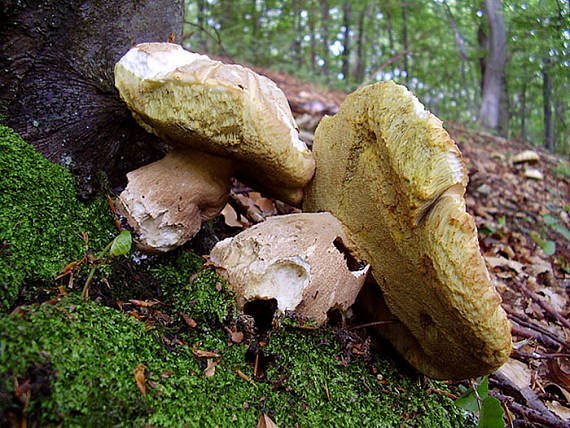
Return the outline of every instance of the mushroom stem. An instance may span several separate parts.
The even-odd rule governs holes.
[[[137,233],[139,248],[150,252],[165,252],[185,243],[199,231],[202,222],[215,218],[220,213],[227,201],[231,187],[230,179],[234,171],[233,161],[204,153],[183,149],[175,149],[160,160],[128,173],[128,185],[118,198],[117,207]]]

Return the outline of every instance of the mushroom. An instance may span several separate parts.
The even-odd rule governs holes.
[[[120,196],[118,205],[139,236],[143,248],[166,251],[182,244],[192,237],[199,222],[216,216],[222,209],[229,193],[229,178],[236,170],[250,183],[286,202],[298,205],[302,198],[302,189],[312,177],[314,170],[314,158],[304,143],[299,139],[298,131],[285,96],[271,80],[239,65],[227,65],[202,55],[186,51],[177,45],[169,43],[143,43],[134,47],[125,54],[115,66],[115,85],[137,122],[147,130],[176,148],[165,158],[129,174],[129,184]],[[206,190],[206,183],[214,182],[219,193],[204,196],[193,192]]]
[[[467,378],[492,372],[507,360],[512,346],[509,323],[501,306],[501,300],[492,283],[479,249],[476,227],[472,218],[465,210],[464,194],[467,181],[467,176],[460,152],[443,127],[441,121],[426,110],[406,88],[390,82],[383,82],[362,88],[348,96],[335,116],[323,118],[316,131],[313,148],[317,164],[316,176],[306,190],[303,208],[307,211],[329,211],[342,222],[359,258],[371,264],[372,275],[380,287],[389,310],[401,323],[384,325],[380,331],[410,363],[422,372],[434,378]]]
[[[293,311],[313,319],[320,325],[326,323],[328,311],[333,308],[344,310],[351,306],[364,282],[369,266],[359,263],[350,253],[351,244],[344,232],[341,223],[329,213],[303,213],[271,217],[267,220],[248,229],[231,238],[227,238],[217,243],[210,254],[210,261],[216,268],[219,274],[225,277],[236,294],[238,308],[243,309],[246,303],[255,300],[277,299],[277,308],[280,312]]]

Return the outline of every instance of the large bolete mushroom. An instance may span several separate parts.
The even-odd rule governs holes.
[[[361,259],[370,263],[373,276],[380,286],[389,309],[404,324],[384,325],[380,331],[410,363],[424,373],[435,378],[466,378],[489,373],[501,366],[508,358],[511,348],[510,326],[500,305],[501,300],[492,283],[479,249],[476,227],[472,218],[465,210],[464,195],[467,176],[460,152],[443,127],[441,121],[427,111],[406,88],[387,82],[364,87],[348,96],[335,116],[323,118],[316,131],[313,149],[318,163],[314,179],[307,189],[303,208],[308,211],[329,211],[341,220]]]
[[[229,190],[229,178],[235,170],[262,190],[287,202],[298,205],[302,198],[302,189],[312,177],[314,170],[314,160],[312,154],[301,140],[285,96],[271,80],[239,65],[227,65],[202,55],[186,51],[177,45],[168,43],[143,43],[128,51],[115,66],[115,85],[139,124],[176,148],[169,156],[128,175],[129,184],[119,198],[119,205],[138,234],[144,248],[165,251],[183,243],[193,236],[197,222],[187,219],[198,214],[203,221],[216,215],[223,209]],[[195,191],[205,187],[201,183],[213,181],[215,175],[228,182],[227,189],[212,197],[193,196],[196,203],[188,203],[188,189]],[[198,156],[195,152],[206,152],[209,156]],[[186,168],[190,174],[181,173]]]
[[[327,311],[333,308],[345,310],[352,305],[365,280],[369,266],[359,263],[351,254],[349,248],[351,244],[344,232],[341,222],[329,213],[304,213],[271,217],[266,221],[244,231],[232,238],[228,238],[217,243],[210,255],[210,261],[217,269],[220,275],[228,279],[230,286],[236,293],[238,308],[242,309],[249,301],[276,299],[278,308],[281,312],[292,311],[313,319],[320,325],[327,321]]]

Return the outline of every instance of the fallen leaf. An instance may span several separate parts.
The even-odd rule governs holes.
[[[242,332],[236,331],[237,332],[233,332],[230,334],[231,340],[232,342],[238,344],[236,343],[240,343],[243,341],[244,335]]]
[[[227,203],[223,209],[221,213],[224,219],[224,222],[227,226],[231,227],[242,228],[245,226],[238,220],[238,216],[236,212],[232,206],[228,203]]]
[[[210,377],[214,376],[216,366],[219,364],[220,360],[217,360],[215,361],[211,359],[208,359],[207,362],[207,366],[203,373],[206,377]]]
[[[192,352],[197,356],[202,358],[203,357],[211,358],[215,358],[219,357],[219,354],[213,352],[201,350],[197,349],[197,348],[199,345],[199,343],[192,348]]]
[[[505,364],[497,371],[501,373],[506,377],[520,389],[530,387],[532,379],[532,373],[527,364],[519,361],[512,358],[509,358]]]
[[[143,396],[146,396],[145,374],[145,372],[146,366],[142,363],[140,363],[135,367],[134,371],[134,375],[136,383],[137,386]]]
[[[560,404],[559,402],[555,401],[550,402],[546,401],[545,404],[549,409],[550,410],[563,420],[566,421],[570,420],[570,408],[567,407]]]
[[[189,327],[194,328],[197,326],[197,322],[195,320],[184,313],[182,312],[180,312],[180,314],[184,321]]]
[[[143,307],[150,307],[160,303],[160,302],[156,300],[150,301],[143,301],[139,300],[129,299],[129,302],[134,305],[136,306]]]
[[[524,266],[522,263],[512,260],[507,259],[503,257],[498,256],[500,257],[485,256],[485,259],[489,265],[493,268],[498,267],[507,267],[513,270],[520,275],[523,271]]]
[[[278,426],[265,414],[263,412],[256,426],[256,428],[278,428]]]

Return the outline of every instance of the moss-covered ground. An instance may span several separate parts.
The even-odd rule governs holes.
[[[85,275],[78,271],[74,287],[68,288],[68,277],[53,280],[69,261],[80,259],[86,252],[80,231],[88,232],[90,248],[101,249],[116,232],[104,198],[87,206],[76,200],[72,177],[63,169],[46,162],[11,131],[0,127],[0,163],[2,188],[0,214],[2,292],[3,310],[0,314],[0,425],[26,422],[28,426],[254,426],[262,413],[269,415],[280,427],[351,426],[387,426],[454,427],[471,425],[450,399],[439,393],[429,393],[414,375],[402,373],[390,359],[361,357],[347,348],[339,328],[307,329],[291,319],[280,319],[269,333],[258,335],[238,314],[226,285],[196,256],[183,249],[160,258],[143,261],[123,257],[97,272],[88,302],[79,297]],[[55,290],[50,294],[37,291],[37,287]],[[446,389],[444,384],[432,382],[433,388]],[[244,332],[244,338],[229,333]],[[22,300],[23,289],[30,293]],[[15,303],[28,303],[14,308]]]

